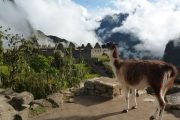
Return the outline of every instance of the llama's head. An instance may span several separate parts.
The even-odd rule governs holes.
[[[103,54],[109,56],[107,57],[112,57],[113,56],[115,58],[119,57],[118,56],[117,49],[116,45],[117,47],[118,44],[112,42],[108,42],[108,43],[102,45],[102,49],[103,47],[105,49],[103,53]]]
[[[103,43],[102,48],[106,48],[107,49],[112,50],[116,49],[117,44],[116,44],[113,42],[109,42],[104,44]]]

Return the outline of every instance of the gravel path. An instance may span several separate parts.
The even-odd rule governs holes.
[[[138,109],[132,110],[127,113],[122,113],[123,108],[124,104],[124,100],[122,97],[116,98],[112,100],[108,100],[100,97],[84,96],[78,97],[75,99],[75,103],[65,103],[63,107],[63,110],[59,109],[49,109],[47,112],[35,117],[29,120],[149,120],[149,116],[154,112],[156,104],[156,102],[154,102],[154,97],[153,97],[149,95],[144,95],[137,98],[139,104]],[[172,110],[170,111],[165,111],[163,120],[180,120],[180,110]]]

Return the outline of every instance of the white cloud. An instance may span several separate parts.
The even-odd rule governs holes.
[[[88,43],[89,42],[94,44],[97,40],[97,39],[93,30],[98,24],[92,20],[88,19],[88,15],[86,11],[86,9],[81,6],[76,4],[70,0],[17,0],[17,4],[24,9],[27,14],[28,14],[28,18],[31,22],[35,29],[39,29],[48,34],[56,35],[74,42],[78,44],[84,43]]]
[[[17,26],[21,25],[21,20],[20,22],[19,20],[19,16],[20,18],[23,16],[23,20],[25,16],[25,19],[29,20],[34,29],[41,30],[46,34],[60,36],[58,37],[64,38],[70,41],[72,41],[78,44],[91,42],[89,43],[95,44],[98,40],[95,34],[94,30],[99,24],[92,19],[85,8],[77,4],[71,0],[15,0],[18,9],[20,9],[25,15],[22,15],[22,13],[18,11],[16,13],[21,15],[13,17],[7,15],[7,17],[13,24]],[[12,6],[10,6],[6,8],[9,12]],[[4,7],[5,4],[0,5]],[[4,22],[3,18],[0,20]],[[1,11],[0,15],[4,13],[2,12]],[[18,23],[14,22],[15,21],[19,21]]]
[[[163,55],[165,47],[168,41],[176,38],[180,36],[180,11],[178,10],[180,7],[180,1],[178,0],[159,0],[152,2],[153,1],[143,0],[117,0],[116,3],[118,3],[118,6],[123,8],[123,10],[130,13],[130,16],[126,19],[128,20],[124,21],[123,26],[115,28],[112,32],[121,32],[132,33],[139,38],[142,42],[143,43],[138,45],[137,44],[136,49],[141,50],[149,50],[155,55],[160,57]]]
[[[121,12],[123,13],[127,12],[131,14],[130,15],[125,22],[124,20],[123,26],[115,28],[113,31],[124,32],[133,34],[141,40],[143,44],[136,45],[136,50],[150,50],[154,54],[158,56],[162,56],[165,48],[166,43],[170,40],[176,38],[180,36],[180,0],[152,0],[133,0],[110,0],[111,3],[114,3],[115,8],[106,7],[93,10],[88,10],[82,6],[76,3],[71,0],[16,0],[16,7],[10,3],[3,4],[5,3],[0,0],[0,23],[11,28],[13,32],[22,32],[26,35],[31,32],[28,22],[31,23],[32,27],[39,30],[42,30],[44,33],[58,36],[74,42],[78,44],[84,43],[85,44],[89,42],[94,44],[98,39],[94,31],[99,25],[98,20],[102,19],[104,15],[117,13]]]
[[[28,22],[25,17],[26,17],[24,13],[18,9],[15,5],[10,2],[5,2],[1,0],[0,3],[0,26],[3,26],[5,30],[5,27],[10,28],[11,28],[11,33],[16,33],[21,34],[23,30],[23,34],[26,36],[30,34],[31,32],[31,27],[29,23]]]

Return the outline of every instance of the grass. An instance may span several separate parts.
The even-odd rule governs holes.
[[[85,75],[85,79],[90,79],[96,77],[101,77],[99,76],[101,75],[97,74],[93,73],[95,74],[87,74]]]
[[[30,116],[36,116],[42,113],[46,112],[46,108],[44,107],[39,106],[35,108],[34,109],[30,108]]]

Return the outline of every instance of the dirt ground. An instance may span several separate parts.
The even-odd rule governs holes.
[[[138,96],[137,102],[138,100],[138,108],[133,110],[131,110],[127,113],[122,113],[122,111],[124,107],[124,99],[123,97],[119,97],[114,99],[109,100],[105,98],[92,96],[82,96],[75,98],[75,103],[65,103],[62,111],[60,108],[56,109],[50,109],[46,112],[40,115],[30,119],[31,120],[149,120],[149,118],[154,112],[156,104],[157,103],[152,101],[156,100],[152,96],[148,95],[143,95],[139,97]],[[164,114],[164,119],[162,120],[180,120],[180,111],[179,109],[177,110],[165,111]]]

